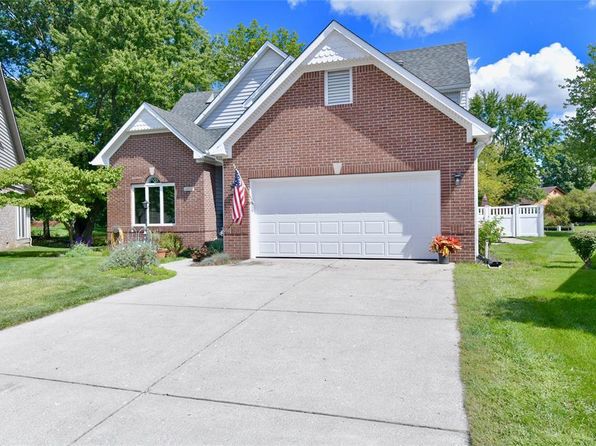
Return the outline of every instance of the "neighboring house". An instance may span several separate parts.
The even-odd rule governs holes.
[[[25,157],[19,133],[8,92],[6,83],[0,66],[0,169],[12,167],[25,161]],[[30,226],[30,214],[28,209],[11,206],[7,206],[0,209],[0,250],[25,245],[30,245],[31,241]],[[14,190],[20,190],[16,186]]]
[[[124,177],[118,188],[111,192],[108,203],[108,226],[129,233],[147,223],[155,231],[179,232],[187,245],[197,246],[224,231],[224,250],[236,258],[267,257],[339,257],[429,259],[437,258],[427,250],[432,237],[439,233],[459,236],[465,248],[455,258],[473,261],[476,252],[477,156],[492,137],[493,130],[466,110],[470,78],[465,44],[457,44],[384,54],[339,24],[332,21],[296,60],[269,43],[265,43],[220,93],[202,92],[185,94],[170,112],[144,102],[93,161],[94,165],[124,166]],[[250,189],[251,199],[242,225],[231,225],[231,186],[236,166]]]
[[[542,189],[546,195],[545,198],[537,202],[536,204],[541,204],[545,205],[553,198],[566,195],[566,194],[567,193],[557,186],[545,186],[547,187],[542,187]]]

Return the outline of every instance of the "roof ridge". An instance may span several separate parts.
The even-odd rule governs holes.
[[[428,46],[414,48],[399,50],[393,50],[386,52],[386,54],[390,54],[404,52],[410,52],[424,50],[428,49],[445,47],[454,46],[459,46],[463,45],[467,47],[467,42],[465,41],[459,41],[457,42]]]

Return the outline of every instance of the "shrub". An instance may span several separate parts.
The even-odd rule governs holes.
[[[217,239],[206,243],[206,244],[211,254],[224,252],[223,251],[224,247],[223,245],[223,241],[222,237]]]
[[[134,270],[143,270],[147,271],[150,267],[159,264],[156,253],[156,249],[155,245],[149,242],[132,242],[118,247],[112,251],[103,266],[104,269],[125,268],[130,268]]]
[[[199,263],[199,265],[204,266],[212,266],[229,264],[232,261],[229,255],[225,253],[216,253],[211,256],[203,258]]]
[[[92,248],[87,245],[83,243],[75,243],[63,256],[70,257],[79,257],[92,256],[97,254]]]
[[[596,231],[582,231],[576,233],[569,237],[569,242],[575,251],[584,263],[584,264],[587,269],[591,268],[591,258],[596,252]]]
[[[172,233],[163,233],[160,238],[159,243],[159,247],[165,249],[169,250],[174,257],[178,257],[180,253],[184,250],[184,247],[182,239],[178,234]]]
[[[577,190],[572,190],[568,195],[552,198],[545,207],[545,212],[550,223],[554,225],[567,225],[573,222],[592,222],[596,221],[596,192]]]
[[[478,234],[479,246],[479,251],[482,255],[486,255],[485,249],[487,240],[489,245],[500,242],[503,235],[503,230],[500,219],[491,219],[482,221],[480,225]]]

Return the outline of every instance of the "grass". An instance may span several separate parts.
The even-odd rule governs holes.
[[[101,298],[120,291],[171,277],[176,273],[160,268],[153,268],[150,274],[124,269],[104,271],[100,270],[100,265],[106,260],[100,251],[96,255],[80,257],[67,257],[63,256],[67,249],[35,246],[0,252],[0,276],[1,280],[0,307],[0,329],[11,326]]]
[[[530,239],[535,243],[527,245],[497,245],[493,250],[495,256],[505,263],[501,269],[489,269],[482,265],[458,264],[455,271],[456,287],[462,337],[462,376],[466,390],[465,401],[474,445],[593,445],[596,435],[596,269],[586,270],[568,243],[568,233],[548,233],[547,237]]]

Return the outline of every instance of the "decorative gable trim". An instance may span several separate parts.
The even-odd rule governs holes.
[[[261,47],[249,60],[236,75],[202,112],[195,120],[194,123],[198,125],[208,116],[239,83],[250,71],[257,63],[269,50],[273,51],[279,55],[284,59],[288,58],[288,55],[271,43],[267,41]]]
[[[371,63],[459,124],[466,129],[468,143],[472,142],[474,138],[488,141],[492,138],[493,130],[466,110],[408,71],[397,63],[338,23],[333,20],[303,52],[252,105],[212,146],[208,153],[214,156],[232,158],[232,145],[266,112],[266,110],[285,93],[304,72]],[[330,42],[336,46],[337,50],[332,49]],[[348,51],[347,46],[354,48]]]
[[[171,132],[194,152],[194,159],[203,158],[205,154],[173,127],[152,110],[151,106],[147,103],[143,103],[133,114],[129,119],[110,140],[91,162],[90,165],[103,166],[109,166],[111,156],[114,154],[131,135],[139,134],[163,132]]]

